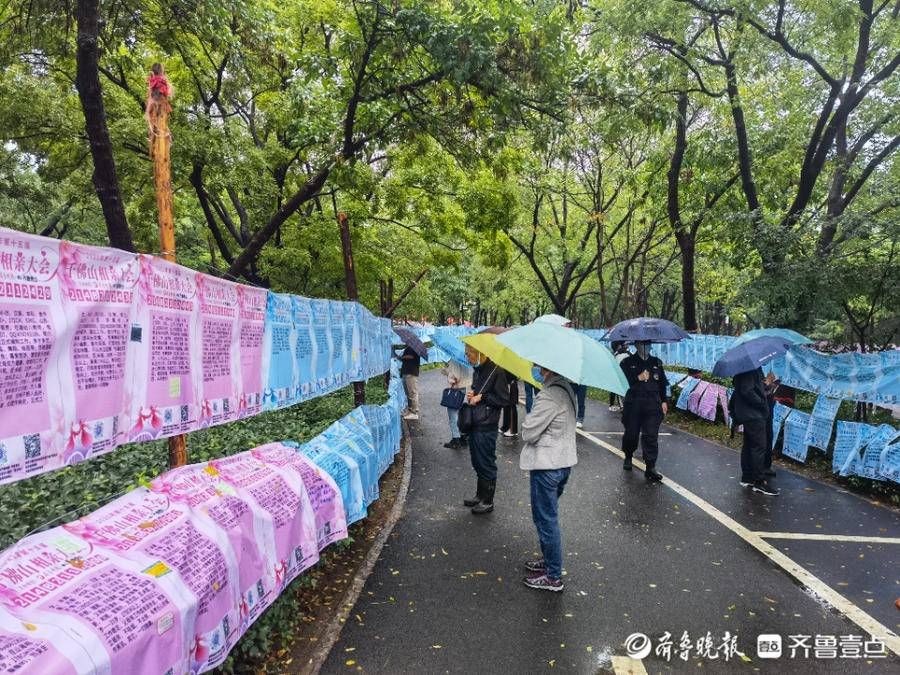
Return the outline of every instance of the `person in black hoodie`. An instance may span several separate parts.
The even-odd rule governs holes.
[[[469,445],[471,461],[477,477],[476,497],[464,500],[464,505],[470,507],[473,514],[484,514],[492,511],[497,476],[496,447],[499,420],[502,409],[509,404],[510,387],[507,373],[489,360],[482,354],[470,346],[466,346],[466,357],[474,369],[473,381],[465,403],[478,409],[473,416],[478,422],[469,434]]]
[[[641,341],[635,344],[636,352],[621,361],[620,365],[629,383],[622,409],[622,418],[625,429],[623,436],[622,447],[625,457],[623,470],[632,471],[632,458],[640,439],[645,465],[645,479],[650,482],[662,480],[663,476],[657,472],[655,468],[658,455],[658,432],[663,419],[668,410],[666,396],[668,383],[661,360],[649,354],[650,343]]]
[[[770,485],[765,477],[765,472],[767,433],[767,420],[769,416],[769,406],[762,368],[755,370],[738,374],[733,377],[734,391],[729,406],[733,424],[743,424],[743,440],[741,458],[741,485],[745,487],[752,486],[754,491],[771,496],[779,495],[778,490]]]

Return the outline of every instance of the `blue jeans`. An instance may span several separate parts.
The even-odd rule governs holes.
[[[534,386],[528,382],[524,382],[525,394],[525,407],[526,413],[530,413],[533,406],[533,402],[535,390]]]
[[[548,470],[530,470],[531,503],[533,520],[536,527],[546,569],[547,576],[553,579],[560,579],[562,574],[562,557],[561,538],[558,520],[558,499],[562,494],[572,468],[567,468]]]
[[[469,444],[471,463],[479,479],[494,482],[497,477],[496,450],[497,428],[487,431],[472,431],[469,435]]]
[[[452,439],[457,439],[461,437],[458,427],[458,423],[459,409],[451,408],[447,407],[450,430]]]
[[[583,422],[585,415],[585,402],[587,389],[587,385],[574,385],[577,401],[577,408],[576,419]]]

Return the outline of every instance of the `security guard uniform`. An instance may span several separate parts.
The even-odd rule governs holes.
[[[621,361],[621,366],[630,386],[624,400],[622,417],[625,430],[623,436],[622,448],[625,455],[624,470],[631,470],[631,461],[640,439],[646,468],[645,473],[647,480],[661,480],[662,476],[654,470],[658,455],[658,432],[663,419],[662,403],[666,401],[666,394],[668,383],[661,360],[648,354],[648,359],[643,359],[637,354],[633,354]]]

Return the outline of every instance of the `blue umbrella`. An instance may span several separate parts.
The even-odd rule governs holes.
[[[634,342],[647,341],[655,343],[666,343],[677,342],[692,337],[688,333],[674,323],[663,319],[650,317],[641,317],[620,322],[614,326],[604,338],[604,340],[615,342]]]
[[[736,346],[759,337],[765,337],[763,336],[782,338],[796,345],[810,344],[814,341],[795,331],[789,329],[775,328],[762,328],[745,332],[737,338],[731,345]]]
[[[754,371],[764,364],[786,353],[794,344],[790,341],[779,337],[763,336],[748,341],[727,350],[714,365],[713,375],[720,377],[730,377],[741,373]]]
[[[394,331],[400,339],[402,343],[414,351],[423,359],[428,359],[428,350],[424,343],[409,329],[402,327],[394,327]]]
[[[476,333],[476,329],[464,326],[437,327],[431,337],[433,344],[445,352],[449,357],[458,362],[467,365],[469,364],[465,356],[465,345],[459,338]]]

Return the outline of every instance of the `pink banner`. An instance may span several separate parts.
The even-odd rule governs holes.
[[[326,472],[301,455],[297,450],[278,443],[271,443],[252,450],[253,456],[268,465],[295,473],[302,481],[310,502],[315,518],[316,537],[319,550],[334,542],[347,538],[347,526],[345,512],[340,491],[333,478]]]
[[[212,523],[195,518],[187,507],[171,500],[166,495],[138,488],[86,517],[64,526],[66,530],[99,548],[114,552],[134,562],[146,573],[170,584],[169,591],[182,611],[185,625],[193,628],[191,639],[191,660],[194,670],[205,665],[212,666],[222,662],[239,635],[239,598],[236,558],[224,533]]]
[[[137,256],[114,249],[104,249],[63,242],[59,245],[61,257],[58,278],[66,328],[67,358],[60,365],[61,404],[64,408],[65,428],[63,463],[69,464],[113,450],[122,439],[130,421],[123,413],[123,402],[131,398],[132,374],[129,369],[129,355],[134,349],[131,339],[136,306],[135,295],[140,274],[140,264]]]
[[[231,282],[197,273],[196,278],[197,295],[199,302],[199,333],[201,345],[201,367],[197,372],[199,376],[198,391],[202,392],[196,403],[199,414],[200,428],[234,420],[238,418],[238,399],[241,389],[241,367],[239,354],[240,326],[239,286]]]
[[[28,538],[4,553],[0,560],[0,604],[14,617],[28,623],[53,625],[88,653],[96,671],[157,674],[169,671],[182,672],[187,666],[188,644],[183,633],[182,612],[164,589],[165,577],[158,577],[153,569],[145,569],[60,528],[56,528]],[[65,655],[73,662],[78,663],[70,647]],[[60,641],[54,644],[62,648],[72,645]]]
[[[141,441],[184,433],[197,426],[192,373],[199,372],[200,346],[195,330],[198,307],[195,272],[160,259],[141,255],[140,301],[137,321],[133,329],[133,340],[142,346],[135,365],[135,391],[131,417],[133,421],[128,440]]]
[[[265,464],[247,452],[212,461],[209,466],[218,472],[221,478],[257,507],[270,524],[263,536],[264,553],[267,561],[267,571],[274,575],[277,593],[298,574],[318,561],[318,548],[316,538],[315,516],[302,482]]]
[[[262,393],[264,388],[262,380],[262,366],[263,342],[267,296],[267,290],[243,285],[238,285],[239,318],[239,350],[241,373],[241,386],[238,403],[239,417],[253,416],[262,410]]]

